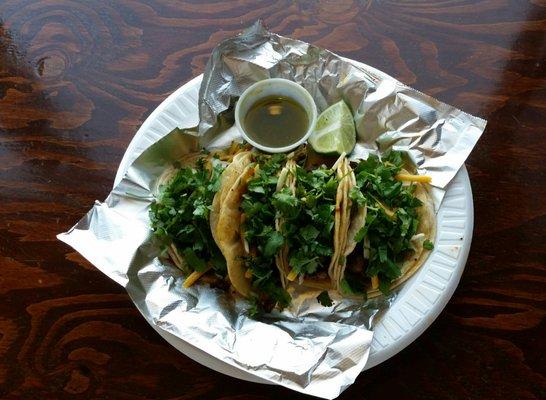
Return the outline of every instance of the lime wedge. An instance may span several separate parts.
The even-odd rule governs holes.
[[[356,142],[355,126],[352,114],[349,108],[345,102],[342,100],[325,109],[319,116],[314,131],[309,138],[309,142],[314,150],[318,153],[327,154],[341,154],[344,152],[348,154],[354,149]]]

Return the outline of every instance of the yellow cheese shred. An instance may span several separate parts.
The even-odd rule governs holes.
[[[189,288],[190,287],[210,269],[210,267],[202,271],[195,271],[190,274],[186,279],[183,284],[184,289],[185,288]]]
[[[287,279],[290,281],[294,281],[297,277],[298,273],[294,270],[293,270],[287,275]]]
[[[432,177],[425,175],[421,175],[401,174],[397,174],[395,177],[397,180],[402,181],[418,182],[423,183],[430,183],[432,179]]]
[[[372,195],[370,196],[376,201],[377,205],[381,207],[384,211],[387,216],[392,219],[396,217],[396,211],[391,209],[384,204],[375,197]]]
[[[371,277],[371,281],[372,289],[377,289],[379,286],[379,280],[377,275]]]
[[[245,273],[245,278],[250,279],[252,276],[252,271],[250,268],[246,270]]]

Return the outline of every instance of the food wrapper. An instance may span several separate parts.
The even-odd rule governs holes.
[[[184,290],[184,275],[161,257],[161,250],[151,234],[148,215],[160,175],[183,155],[202,147],[212,148],[224,146],[241,135],[232,127],[234,105],[239,95],[254,82],[272,77],[281,77],[297,81],[312,94],[320,111],[343,98],[353,111],[359,143],[350,157],[363,159],[371,152],[379,154],[389,148],[406,151],[419,172],[432,176],[437,206],[441,199],[443,191],[462,165],[484,130],[486,122],[447,105],[406,86],[374,68],[300,41],[270,33],[259,21],[240,35],[221,42],[214,50],[205,71],[199,97],[199,127],[190,126],[191,119],[178,121],[179,127],[145,150],[129,167],[123,178],[104,202],[97,202],[84,218],[68,231],[57,236],[78,251],[105,274],[125,288],[137,307],[149,323],[178,337],[230,366],[247,372],[266,381],[282,385],[297,391],[323,398],[335,398],[354,381],[365,365],[369,355],[374,324],[395,298],[396,294],[364,303],[335,297],[333,307],[323,307],[316,302],[317,292],[295,292],[292,307],[253,319],[247,315],[247,301],[201,283]]]

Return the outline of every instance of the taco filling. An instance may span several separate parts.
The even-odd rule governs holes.
[[[252,293],[250,297],[253,302],[255,311],[260,310],[270,311],[276,304],[281,309],[289,305],[290,297],[284,288],[282,279],[276,263],[278,254],[284,243],[283,235],[276,230],[276,210],[270,200],[274,196],[277,189],[280,173],[286,161],[286,156],[281,154],[270,156],[257,156],[253,177],[248,181],[246,193],[242,196],[240,221],[241,225],[241,238],[245,252],[243,263],[245,270],[245,277],[251,281]]]
[[[392,151],[381,160],[376,155],[370,155],[367,160],[360,161],[354,170],[356,180],[349,192],[349,197],[353,203],[352,224],[360,227],[348,241],[353,242],[351,250],[347,257],[339,285],[342,294],[363,295],[374,293],[388,294],[393,286],[405,279],[418,268],[423,261],[422,254],[431,249],[434,232],[432,206],[426,190],[422,182],[427,180],[422,177],[409,174],[403,168],[403,158],[400,152]]]
[[[220,177],[223,170],[222,165],[209,157],[202,156],[198,158],[194,166],[183,166],[171,175],[167,183],[161,186],[156,200],[151,206],[150,212],[151,226],[155,236],[162,242],[172,260],[187,276],[183,286],[188,287],[207,272],[224,280],[227,274],[226,263],[212,236],[209,221],[213,198],[220,185]]]
[[[292,300],[286,288],[292,283],[323,290],[317,298],[325,307],[332,304],[327,290],[336,290],[344,297],[371,297],[387,293],[407,279],[423,264],[433,246],[435,231],[435,214],[427,184],[429,178],[409,173],[401,153],[392,151],[381,158],[371,154],[367,160],[358,162],[353,169],[343,153],[330,169],[323,165],[310,167],[304,148],[288,155],[281,154],[269,155],[249,151],[239,145],[225,154],[190,154],[180,161],[181,168],[168,170],[162,177],[156,201],[151,205],[150,214],[152,229],[156,238],[160,239],[171,259],[187,275],[183,285],[188,288],[199,279],[225,286],[230,283],[237,293],[251,301],[250,315],[288,306]]]
[[[286,277],[288,281],[298,281],[307,285],[326,288],[330,287],[330,280],[328,270],[334,251],[334,231],[336,204],[336,197],[338,189],[338,181],[335,170],[322,166],[309,171],[298,165],[294,165],[293,173],[295,177],[293,186],[283,188],[274,195],[272,201],[273,205],[283,219],[280,229],[288,246],[286,258],[289,273]]]

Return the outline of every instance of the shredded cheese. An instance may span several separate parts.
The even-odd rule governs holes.
[[[432,177],[425,175],[421,175],[401,174],[397,174],[395,177],[397,180],[402,181],[416,182],[425,183],[430,183],[432,179]]]
[[[185,288],[189,288],[190,287],[210,269],[210,267],[205,270],[200,272],[199,271],[195,271],[190,274],[186,279],[183,284],[184,289]]]
[[[371,276],[371,281],[372,287],[373,289],[377,289],[379,286],[379,280],[377,275],[376,275],[372,277]]]
[[[287,275],[287,279],[290,281],[294,281],[297,277],[298,274],[297,273],[295,270],[293,270]]]
[[[371,196],[376,202],[384,211],[387,216],[392,219],[396,217],[396,211],[388,207],[376,198],[373,196]]]
[[[233,141],[227,149],[222,150],[211,153],[211,156],[217,157],[219,160],[227,162],[232,162],[234,156],[238,153],[244,150],[250,150],[251,147]]]
[[[245,273],[245,278],[250,279],[252,276],[252,271],[250,268],[246,270]]]

